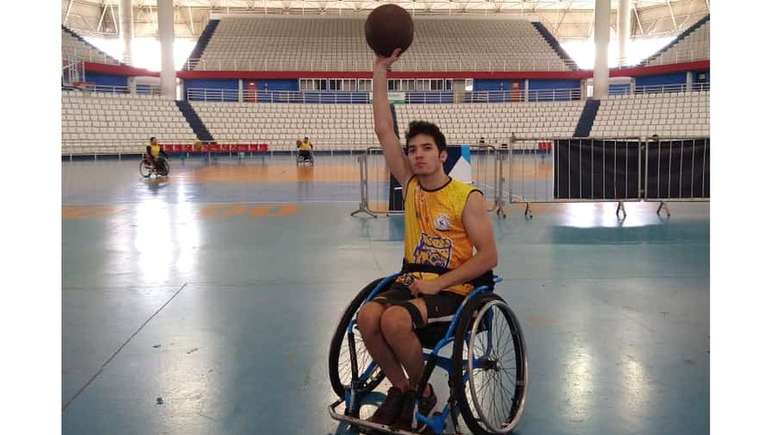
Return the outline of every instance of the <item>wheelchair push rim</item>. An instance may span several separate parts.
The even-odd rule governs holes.
[[[509,433],[516,427],[523,413],[527,395],[528,373],[526,347],[518,320],[506,303],[501,300],[492,300],[482,307],[472,326],[468,343],[467,378],[470,398],[480,420],[492,433]],[[474,362],[486,357],[491,365],[485,368],[474,367]]]
[[[139,169],[140,173],[143,178],[149,178],[153,171],[153,168],[147,164],[145,160],[141,160]]]

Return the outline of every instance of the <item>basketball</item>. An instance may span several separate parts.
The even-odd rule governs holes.
[[[413,41],[414,29],[413,21],[409,13],[401,7],[393,4],[386,4],[376,8],[369,14],[365,24],[365,33],[367,42],[371,49],[378,55],[384,57],[389,57],[396,48],[400,48],[402,53],[406,51]]]

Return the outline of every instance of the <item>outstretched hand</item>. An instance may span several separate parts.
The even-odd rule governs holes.
[[[390,57],[385,57],[377,55],[377,56],[374,62],[374,71],[381,68],[385,70],[389,70],[392,64],[398,60],[400,56],[401,52],[401,48],[396,48]]]

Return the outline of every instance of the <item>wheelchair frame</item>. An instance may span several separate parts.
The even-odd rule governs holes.
[[[394,280],[400,273],[396,273],[382,279],[371,291],[350,320],[344,338],[348,341],[352,378],[350,384],[346,386],[344,398],[339,398],[329,406],[329,415],[335,420],[345,422],[358,427],[399,434],[412,434],[409,432],[393,429],[387,426],[370,422],[359,418],[362,397],[369,393],[362,388],[378,367],[372,360],[361,376],[357,377],[358,370],[354,334],[354,329],[359,309],[374,298],[386,285]],[[439,351],[453,342],[456,329],[463,311],[468,303],[480,294],[494,294],[494,286],[479,286],[468,294],[457,310],[444,336],[429,353],[423,345],[423,354],[425,361],[424,371],[416,391],[424,390],[436,366],[445,370],[448,376],[452,377],[452,358],[438,356]],[[454,433],[459,433],[459,409],[454,391],[451,391],[443,410],[431,416],[425,416],[416,411],[415,417],[417,422],[426,425],[434,434],[442,434],[450,415]],[[467,359],[463,359],[464,366],[472,368],[485,368],[481,362],[491,350],[492,334],[487,334],[488,345],[486,354],[470,363]],[[527,394],[527,353],[525,344],[523,351],[525,367],[524,391],[521,408],[525,407]],[[461,381],[467,383],[471,370],[465,370]],[[502,282],[502,277],[494,276],[494,284]],[[335,410],[344,403],[344,413]]]

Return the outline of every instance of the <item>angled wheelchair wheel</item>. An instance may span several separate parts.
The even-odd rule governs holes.
[[[352,366],[350,358],[350,348],[347,330],[351,320],[356,316],[357,310],[373,289],[384,279],[380,278],[370,283],[360,291],[344,312],[337,326],[329,348],[329,376],[332,388],[340,398],[344,397],[346,387],[352,382]],[[355,351],[357,358],[357,377],[361,376],[372,360],[365,346],[356,324],[353,329],[355,346]],[[364,391],[371,391],[383,381],[385,374],[377,367],[368,379],[364,386]],[[389,282],[384,288],[389,288]]]
[[[144,159],[140,161],[140,163],[139,170],[142,177],[146,178],[150,177],[150,176],[152,172],[152,168]]]
[[[162,176],[167,176],[169,173],[170,168],[169,165],[168,161],[164,158],[160,158],[157,162],[157,166],[156,170],[159,175]]]
[[[459,405],[460,412],[468,428],[475,434],[498,434],[509,433],[515,428],[522,416],[526,402],[528,379],[527,350],[518,320],[508,305],[496,294],[482,294],[467,302],[455,334],[452,363],[452,391]]]

